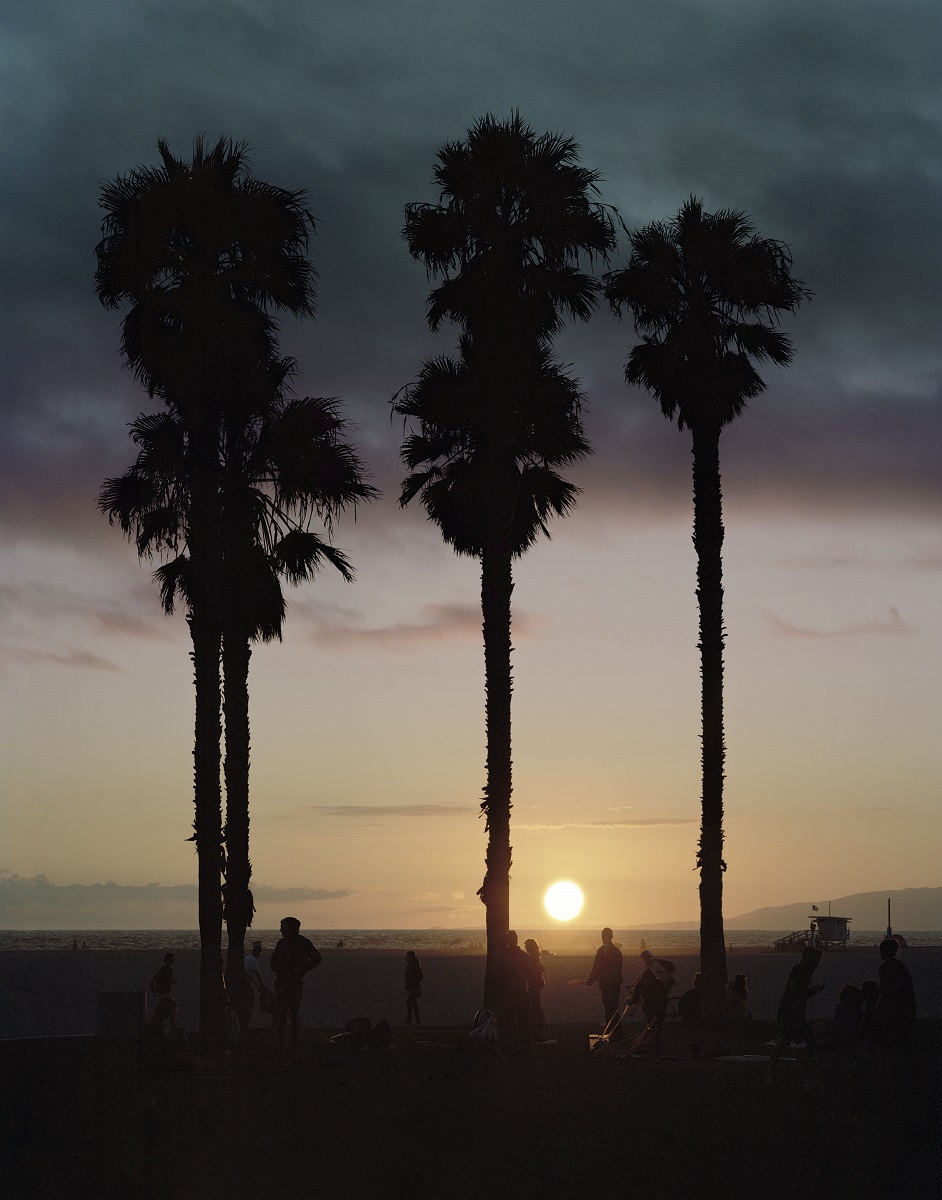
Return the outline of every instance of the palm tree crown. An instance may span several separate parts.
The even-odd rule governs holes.
[[[705,214],[701,199],[691,196],[669,222],[655,222],[631,235],[632,254],[627,266],[604,276],[606,297],[618,315],[627,307],[643,340],[630,351],[625,371],[626,382],[647,388],[657,397],[667,418],[676,418],[681,429],[700,423],[721,427],[729,423],[766,387],[751,360],[786,366],[792,359],[792,341],[777,325],[777,313],[794,311],[810,294],[790,273],[791,257],[783,243],[758,236],[744,213],[731,210]]]

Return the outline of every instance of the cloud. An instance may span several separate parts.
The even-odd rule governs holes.
[[[884,617],[879,617],[866,621],[853,622],[835,629],[819,629],[799,626],[787,621],[771,612],[765,614],[772,633],[776,635],[812,638],[828,638],[854,636],[910,634],[916,631],[914,627],[902,617],[895,606],[887,606]]]
[[[456,603],[431,603],[423,606],[423,615],[420,619],[371,628],[360,627],[354,620],[335,617],[321,620],[309,634],[309,640],[322,647],[337,649],[352,646],[366,646],[390,650],[404,650],[419,646],[453,640],[479,640],[481,635],[481,611],[479,606]],[[544,620],[522,611],[515,611],[513,615],[513,633],[516,638],[527,638]]]
[[[513,826],[516,830],[539,831],[555,831],[574,828],[593,829],[668,827],[694,825],[699,823],[694,819],[656,818],[658,819],[636,819],[575,822],[567,822],[539,824],[518,823]]]
[[[119,671],[119,667],[108,659],[81,649],[71,649],[62,654],[50,651],[21,650],[10,652],[10,660],[26,665],[32,665],[48,663],[70,667],[111,671]]]
[[[464,817],[479,812],[477,808],[466,806],[453,806],[429,804],[412,805],[312,805],[298,806],[304,811],[315,812],[328,817],[371,818],[380,817]]]
[[[183,902],[192,906],[195,914],[198,898],[198,887],[194,884],[164,885],[157,883],[138,885],[120,885],[114,882],[83,884],[53,884],[44,873],[33,877],[25,877],[0,869],[0,915],[11,914],[19,907],[58,908],[62,910],[139,905],[160,907],[166,904]],[[259,883],[251,888],[256,904],[281,902],[294,904],[342,899],[352,894],[351,888],[331,889],[304,887],[273,887]]]
[[[481,907],[477,905],[452,906],[441,904],[443,905],[433,905],[406,910],[413,914],[456,913],[473,911],[478,912],[482,911]]]
[[[450,898],[454,900],[463,900],[465,897],[465,893],[461,888],[450,893]]]
[[[441,893],[437,892],[423,892],[409,898],[412,899],[410,900],[427,902],[441,899]]]

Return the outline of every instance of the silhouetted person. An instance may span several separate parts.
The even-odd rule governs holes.
[[[646,967],[633,989],[630,1000],[631,1006],[641,1002],[646,1024],[654,1023],[652,1042],[655,1051],[659,1051],[661,1027],[667,1011],[668,993],[665,982],[657,977],[652,968]]]
[[[547,1032],[541,997],[545,984],[545,969],[541,955],[541,949],[538,942],[532,938],[526,940],[524,944],[527,960],[527,999],[530,1009],[529,1017],[533,1036],[537,1041],[545,1039]]]
[[[419,961],[414,951],[409,950],[406,955],[405,977],[404,975],[406,999],[406,1024],[410,1026],[414,1015],[416,1024],[421,1024],[417,1000],[421,993],[421,983],[424,977]]]
[[[702,1052],[702,976],[699,971],[694,975],[691,988],[680,996],[678,1002],[678,1014],[692,1040],[690,1046],[692,1057],[699,1058]]]
[[[821,951],[815,947],[807,946],[803,949],[800,961],[791,969],[784,994],[777,1010],[779,1037],[773,1057],[777,1058],[783,1047],[790,1042],[798,1043],[805,1042],[809,1057],[813,1057],[814,1049],[813,1030],[806,1016],[806,1007],[809,999],[823,990],[824,984],[811,986],[811,978],[821,959]]]
[[[497,1008],[498,1030],[502,1045],[507,1046],[526,1043],[530,1040],[530,1007],[527,997],[528,973],[528,956],[519,946],[517,931],[509,930],[507,936],[505,949],[501,958]]]
[[[173,973],[175,958],[172,953],[166,953],[163,964],[154,975],[150,982],[150,991],[159,996],[170,996],[174,985],[177,981]]]
[[[257,940],[252,943],[251,953],[245,955],[243,962],[244,979],[239,1014],[240,1024],[243,1031],[248,1031],[255,1002],[256,988],[260,995],[264,988],[264,984],[260,974],[260,965],[262,950],[262,943]]]
[[[321,955],[309,940],[300,934],[300,923],[296,918],[286,917],[280,923],[281,938],[275,947],[270,960],[270,966],[275,976],[275,988],[276,1006],[275,1020],[277,1048],[280,1056],[284,1048],[286,1025],[290,1021],[293,1048],[297,1049],[300,1042],[300,1026],[299,1013],[303,990],[304,974],[321,963]]]
[[[586,987],[598,982],[602,999],[606,1028],[618,1009],[623,976],[623,960],[621,952],[613,942],[613,930],[607,927],[601,931],[602,945],[598,948],[590,975],[586,981]],[[612,1040],[617,1040],[620,1036],[620,1026],[611,1033]]]
[[[143,1069],[153,1071],[161,1071],[169,1066],[171,1059],[172,1033],[178,1005],[171,995],[163,995],[158,1002],[155,1011],[144,1024],[140,1036],[141,1057]],[[169,1022],[171,1029],[169,1034],[164,1023]]]
[[[740,1022],[752,1019],[747,1005],[748,997],[747,977],[743,974],[738,974],[727,984],[727,1015],[730,1020]]]
[[[836,1050],[845,1051],[855,1051],[860,1045],[864,998],[862,989],[850,983],[842,988],[833,1015],[831,1027],[831,1047]]]
[[[78,944],[77,940],[73,940],[72,950],[74,951],[78,951]]]
[[[916,1013],[916,1003],[912,979],[908,968],[897,957],[899,947],[896,941],[890,937],[881,943],[879,949],[882,962],[879,971],[879,996],[876,1003],[875,1020],[877,1040],[884,1046],[904,1050],[911,1056]]]
[[[879,995],[879,984],[873,980],[865,980],[860,986],[863,999],[863,1003],[860,1036],[863,1043],[869,1043],[874,1040],[876,1032],[876,1011]]]
[[[670,961],[654,957],[649,950],[643,949],[640,955],[645,968],[651,969],[657,978],[663,982],[669,995],[676,985],[675,972],[675,965]]]

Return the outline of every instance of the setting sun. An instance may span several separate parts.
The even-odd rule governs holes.
[[[547,891],[544,897],[544,906],[549,915],[556,920],[567,921],[574,919],[581,912],[584,901],[583,893],[577,885],[568,881],[561,881],[552,885]]]

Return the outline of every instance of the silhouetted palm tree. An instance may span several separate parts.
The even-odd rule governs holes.
[[[141,382],[171,406],[185,426],[190,443],[188,554],[189,558],[188,619],[192,638],[196,703],[194,766],[195,836],[199,867],[199,920],[201,945],[200,1030],[203,1037],[219,1046],[225,1026],[220,972],[222,833],[220,779],[220,700],[219,663],[221,640],[220,444],[223,416],[243,404],[246,376],[274,355],[275,325],[267,310],[277,307],[297,316],[313,314],[315,272],[305,255],[312,218],[303,203],[303,194],[274,187],[248,175],[245,144],[221,139],[208,151],[198,137],[190,163],[173,157],[165,140],[158,141],[162,167],[139,167],[104,186],[99,200],[106,213],[97,253],[96,290],[106,308],[130,307],[122,326],[122,354]]]
[[[363,469],[353,450],[341,439],[347,427],[334,401],[316,398],[288,401],[278,398],[264,415],[241,430],[229,429],[223,451],[221,519],[222,660],[224,687],[225,739],[224,915],[228,942],[226,974],[232,988],[242,987],[245,930],[250,926],[254,907],[250,890],[249,827],[249,708],[248,675],[252,641],[280,639],[286,609],[280,579],[296,584],[312,578],[326,561],[352,582],[353,573],[345,556],[307,526],[314,515],[328,527],[344,507],[375,496],[374,489],[362,481]],[[175,556],[155,572],[165,612],[172,613],[178,598],[189,604],[192,568],[187,552],[190,502],[188,436],[182,423],[171,411],[136,420],[131,435],[140,448],[137,461],[122,477],[105,481],[98,506],[134,540],[142,557],[171,552]]]
[[[809,293],[791,274],[791,257],[782,243],[757,236],[745,215],[736,211],[704,212],[700,199],[691,197],[670,222],[656,222],[631,235],[632,254],[627,267],[605,275],[605,294],[617,315],[627,307],[643,340],[630,351],[625,371],[626,382],[647,388],[659,401],[664,415],[691,431],[693,452],[694,544],[696,548],[702,688],[702,821],[697,860],[700,873],[701,961],[706,1009],[715,1017],[722,1012],[727,975],[722,907],[723,873],[723,796],[724,774],[723,653],[724,647],[722,557],[724,534],[719,464],[719,433],[766,387],[751,360],[787,365],[792,359],[791,341],[777,325],[778,312],[792,312]]]
[[[487,778],[482,805],[488,836],[485,878],[479,893],[486,906],[488,956],[485,990],[487,1003],[493,1003],[496,965],[509,925],[511,770],[511,622],[512,560],[530,546],[551,515],[565,515],[579,491],[556,472],[589,452],[581,428],[579,387],[554,361],[549,344],[567,315],[586,320],[595,306],[599,284],[579,269],[579,255],[605,257],[615,244],[610,212],[592,199],[599,175],[577,165],[575,142],[554,134],[536,135],[516,112],[505,122],[486,115],[469,131],[466,141],[444,146],[433,175],[440,190],[439,204],[409,204],[404,232],[412,255],[443,280],[428,298],[428,322],[434,331],[448,318],[462,329],[458,359],[443,357],[425,363],[416,384],[397,395],[394,410],[420,425],[404,442],[401,456],[411,473],[402,486],[401,504],[420,494],[429,514],[457,553],[480,557],[486,690]]]

